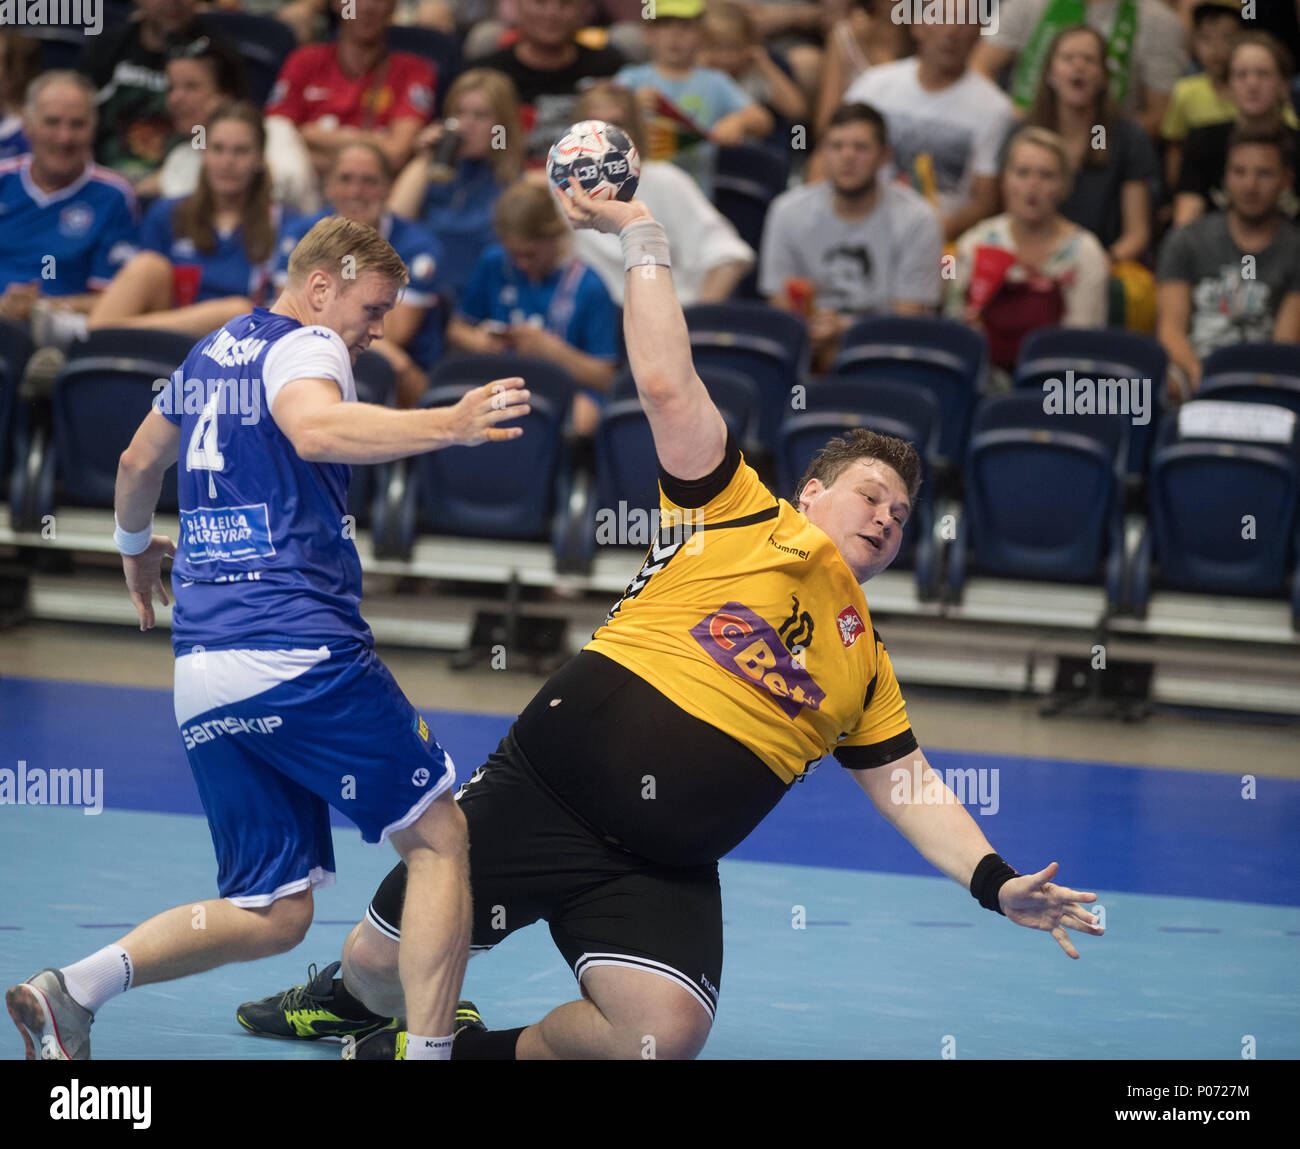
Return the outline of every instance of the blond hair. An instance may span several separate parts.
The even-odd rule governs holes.
[[[494,211],[494,226],[498,238],[515,238],[525,240],[547,239],[566,233],[566,226],[558,211],[549,184],[521,181],[510,186],[498,197]]]
[[[597,118],[592,113],[592,109],[599,109],[602,103],[614,103],[618,109],[618,120],[612,121],[625,132],[643,157],[647,154],[645,127],[635,95],[629,88],[606,81],[601,81],[584,90],[573,110],[574,121],[579,121]]]
[[[489,160],[498,184],[509,184],[518,176],[523,166],[523,131],[520,123],[518,97],[513,81],[505,74],[493,68],[470,68],[459,75],[449,88],[443,101],[444,116],[454,118],[456,105],[463,95],[470,92],[484,92],[491,105],[495,125],[501,128],[505,147],[492,149]]]
[[[1016,131],[1007,145],[1003,167],[1003,175],[1011,164],[1011,158],[1018,144],[1031,144],[1050,152],[1056,157],[1065,188],[1064,195],[1068,196],[1075,176],[1074,166],[1063,138],[1055,132],[1039,126],[1026,126]]]
[[[321,270],[345,280],[355,280],[368,271],[374,271],[393,281],[399,288],[405,286],[409,278],[406,266],[391,245],[373,227],[339,216],[330,216],[319,221],[303,236],[291,254],[288,263],[288,283],[295,287],[303,285],[312,271]]]

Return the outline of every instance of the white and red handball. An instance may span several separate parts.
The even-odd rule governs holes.
[[[569,177],[576,177],[586,193],[594,200],[631,200],[639,183],[640,159],[635,145],[622,129],[602,121],[588,120],[574,124],[551,148],[547,161],[547,176],[552,183],[567,192]]]

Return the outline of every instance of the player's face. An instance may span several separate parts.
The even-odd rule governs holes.
[[[824,531],[836,545],[857,580],[863,583],[886,568],[897,555],[904,525],[912,512],[905,485],[893,468],[877,460],[860,459],[845,468],[829,487],[815,479],[806,484],[800,496],[801,507],[809,521]]]
[[[493,128],[497,121],[491,99],[486,91],[470,89],[460,95],[453,110],[448,113],[449,117],[457,119],[457,129],[462,139],[460,156],[467,159],[484,159],[492,153]]]
[[[167,88],[166,105],[176,131],[189,134],[194,126],[205,121],[220,101],[221,97],[212,64],[204,60],[180,58],[169,61],[166,66]]]
[[[1276,148],[1262,145],[1238,145],[1231,150],[1225,169],[1224,189],[1232,209],[1247,223],[1264,223],[1277,212],[1281,195],[1291,175],[1283,164]]]
[[[502,244],[511,260],[525,276],[534,281],[542,279],[553,272],[558,265],[565,251],[567,233],[562,231],[554,235],[540,238],[502,237]]]
[[[1272,54],[1258,45],[1248,44],[1240,47],[1232,54],[1229,73],[1229,93],[1241,114],[1254,117],[1263,116],[1277,109],[1285,95],[1285,87]]]
[[[1089,33],[1081,32],[1064,36],[1058,43],[1048,71],[1049,82],[1061,102],[1071,107],[1088,107],[1108,80],[1100,46],[1095,37]]]
[[[878,172],[888,157],[887,149],[882,148],[874,126],[864,122],[852,122],[833,127],[827,134],[825,143],[827,175],[834,189],[842,195],[849,196],[862,195],[874,185]]]
[[[327,198],[338,214],[373,227],[378,227],[388,189],[388,184],[377,158],[366,147],[346,148],[340,153],[325,189]]]
[[[331,278],[331,289],[323,306],[319,308],[315,322],[334,330],[346,343],[352,363],[375,340],[383,338],[384,316],[396,305],[398,290],[396,283],[377,272],[368,270],[359,274],[354,281]]]
[[[1007,212],[1015,219],[1031,225],[1040,224],[1054,214],[1064,195],[1064,178],[1058,157],[1047,149],[1028,142],[1022,142],[1013,148],[1003,178],[1003,195]]]
[[[53,83],[41,94],[35,107],[24,119],[24,130],[30,142],[34,165],[42,177],[59,183],[70,182],[80,174],[90,160],[94,128],[94,111],[88,96],[72,83]]]
[[[657,65],[677,70],[687,69],[694,66],[702,41],[701,21],[697,19],[659,18],[647,25],[646,34],[651,48],[653,60]]]
[[[233,200],[245,196],[255,176],[264,166],[264,158],[257,146],[257,138],[251,126],[239,120],[226,119],[216,122],[208,131],[203,163],[211,186],[219,199]]]

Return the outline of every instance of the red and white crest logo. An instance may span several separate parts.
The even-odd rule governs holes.
[[[845,647],[850,647],[865,630],[865,626],[854,606],[850,605],[838,614],[837,621],[842,642]]]

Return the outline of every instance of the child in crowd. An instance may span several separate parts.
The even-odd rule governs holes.
[[[732,0],[716,0],[708,8],[703,24],[704,46],[700,56],[701,65],[727,74],[756,102],[787,121],[800,122],[807,116],[807,103],[797,84],[773,59],[763,47],[751,18],[745,8]]]

